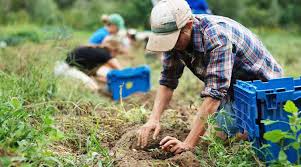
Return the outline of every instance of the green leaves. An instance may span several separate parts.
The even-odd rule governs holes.
[[[286,161],[287,160],[287,156],[285,152],[282,150],[279,152],[278,159],[281,161]]]
[[[282,139],[287,135],[287,132],[284,132],[280,130],[274,130],[272,131],[266,132],[263,137],[264,137],[264,139],[268,140],[274,143],[276,143],[280,141]]]
[[[300,148],[300,143],[298,142],[295,142],[291,143],[292,147],[296,150],[299,150]]]
[[[263,139],[270,141],[274,143],[283,143],[280,141],[286,139],[292,142],[288,145],[284,146],[281,147],[281,151],[279,152],[278,159],[281,165],[282,164],[290,164],[289,160],[288,162],[287,160],[287,156],[284,150],[291,149],[293,149],[297,151],[300,150],[301,146],[301,135],[297,135],[299,134],[297,133],[301,131],[301,118],[299,118],[299,110],[297,106],[291,101],[287,101],[285,105],[284,106],[284,110],[289,113],[288,118],[289,122],[280,121],[268,120],[264,120],[260,121],[265,125],[271,125],[275,123],[281,123],[286,124],[290,126],[290,130],[286,132],[279,130],[280,129],[270,131],[265,133],[263,137],[265,138]],[[300,160],[297,160],[297,164],[300,164]]]
[[[284,104],[284,109],[286,112],[294,114],[294,113],[298,113],[299,110],[296,106],[292,101],[287,101],[285,105]]]
[[[10,103],[9,103],[14,110],[17,110],[22,108],[22,103],[17,97],[13,97],[12,99],[11,97]]]
[[[3,152],[9,158],[0,158],[0,165],[9,166],[12,164],[23,164],[20,166],[26,166],[27,163],[31,163],[31,166],[38,166],[41,164],[48,164],[44,166],[56,166],[57,163],[53,155],[44,154],[48,152],[48,146],[55,141],[58,141],[64,137],[64,134],[55,127],[55,122],[53,114],[56,110],[55,107],[48,100],[55,95],[55,81],[44,71],[37,69],[33,69],[27,72],[30,74],[15,75],[13,74],[2,75],[0,72],[0,90],[1,94],[0,99],[0,152]],[[47,87],[47,85],[51,85],[54,84],[53,87]]]

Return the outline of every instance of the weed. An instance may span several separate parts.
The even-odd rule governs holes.
[[[272,142],[273,143],[277,143],[281,145],[281,149],[279,153],[278,162],[274,162],[274,163],[286,165],[288,164],[292,165],[287,159],[288,154],[287,156],[285,152],[285,151],[292,148],[296,151],[297,155],[297,160],[296,164],[301,166],[301,157],[300,153],[301,143],[301,134],[300,136],[301,128],[301,117],[300,119],[301,112],[292,101],[287,101],[285,105],[284,106],[284,111],[292,115],[288,115],[289,119],[289,122],[280,121],[276,120],[277,121],[271,120],[266,120],[260,121],[265,125],[269,125],[280,122],[289,125],[290,129],[289,131],[284,131],[279,129],[266,132],[263,137],[267,140]],[[284,147],[281,143],[285,140],[291,140],[290,144]]]
[[[54,125],[54,121],[52,115],[55,109],[52,105],[46,103],[40,106],[32,108],[27,108],[26,105],[30,103],[41,101],[47,101],[49,93],[48,86],[49,82],[43,84],[42,79],[35,78],[35,80],[26,79],[22,77],[0,73],[0,79],[2,84],[0,86],[1,93],[0,102],[0,148],[7,150],[1,158],[1,163],[5,164],[9,163],[17,165],[21,163],[26,164],[31,164],[35,166],[42,164],[50,164],[54,165],[57,164],[57,160],[47,149],[48,143],[62,139],[63,135]],[[34,77],[35,73],[27,76],[30,77]]]
[[[219,128],[212,128],[216,126],[216,121],[212,116],[208,121],[210,129],[210,134],[202,137],[203,142],[197,147],[196,152],[197,156],[198,156],[202,166],[239,166],[244,167],[251,166],[249,167],[256,166],[264,166],[257,158],[255,153],[252,148],[252,144],[246,141],[237,142],[234,137],[228,138],[226,142],[222,140],[216,136],[216,132],[222,130]]]

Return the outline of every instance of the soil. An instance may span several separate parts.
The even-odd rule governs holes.
[[[140,149],[137,145],[137,136],[136,138],[137,126],[127,131],[116,144],[114,148],[111,150],[111,154],[114,155],[115,162],[114,166],[123,167],[129,167],[127,166],[136,167],[146,167],[157,166],[162,167],[169,166],[192,167],[196,167],[200,166],[200,164],[193,152],[185,152],[181,154],[176,155],[162,151],[159,147],[159,143],[161,139],[162,139],[166,136],[172,136],[177,138],[180,140],[184,140],[190,130],[184,129],[162,129],[159,135],[156,140],[150,138],[148,142],[148,146],[144,149]]]

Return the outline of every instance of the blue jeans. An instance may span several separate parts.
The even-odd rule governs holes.
[[[221,105],[218,110],[217,112],[218,112],[215,118],[218,126],[220,128],[230,137],[235,136],[236,133],[239,133],[239,128],[236,126],[235,121],[235,114],[233,108],[233,104],[232,102],[228,102],[226,103]]]

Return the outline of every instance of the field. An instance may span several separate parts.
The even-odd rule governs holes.
[[[259,166],[263,165],[256,157],[250,143],[233,142],[223,143],[213,136],[204,139],[199,145],[194,154],[186,153],[180,156],[172,157],[161,152],[154,144],[146,150],[135,149],[135,129],[145,122],[152,108],[161,67],[159,57],[145,56],[142,44],[137,44],[131,53],[132,59],[120,57],[123,66],[136,66],[142,64],[148,64],[152,70],[152,88],[150,92],[145,94],[137,94],[116,103],[110,99],[104,90],[98,93],[89,92],[80,82],[66,78],[56,78],[53,74],[53,69],[56,62],[63,60],[68,52],[76,46],[87,43],[90,32],[81,32],[73,31],[63,27],[38,27],[31,25],[13,25],[1,28],[0,37],[21,32],[27,34],[27,38],[21,39],[12,38],[12,46],[0,46],[0,166],[134,166],[193,166]],[[169,134],[183,138],[189,129],[192,118],[202,100],[199,96],[203,83],[195,78],[187,69],[182,77],[169,108],[165,113],[162,122],[163,128],[161,136]],[[278,29],[253,29],[259,36],[274,56],[285,69],[285,75],[297,77],[301,75],[301,34]]]

